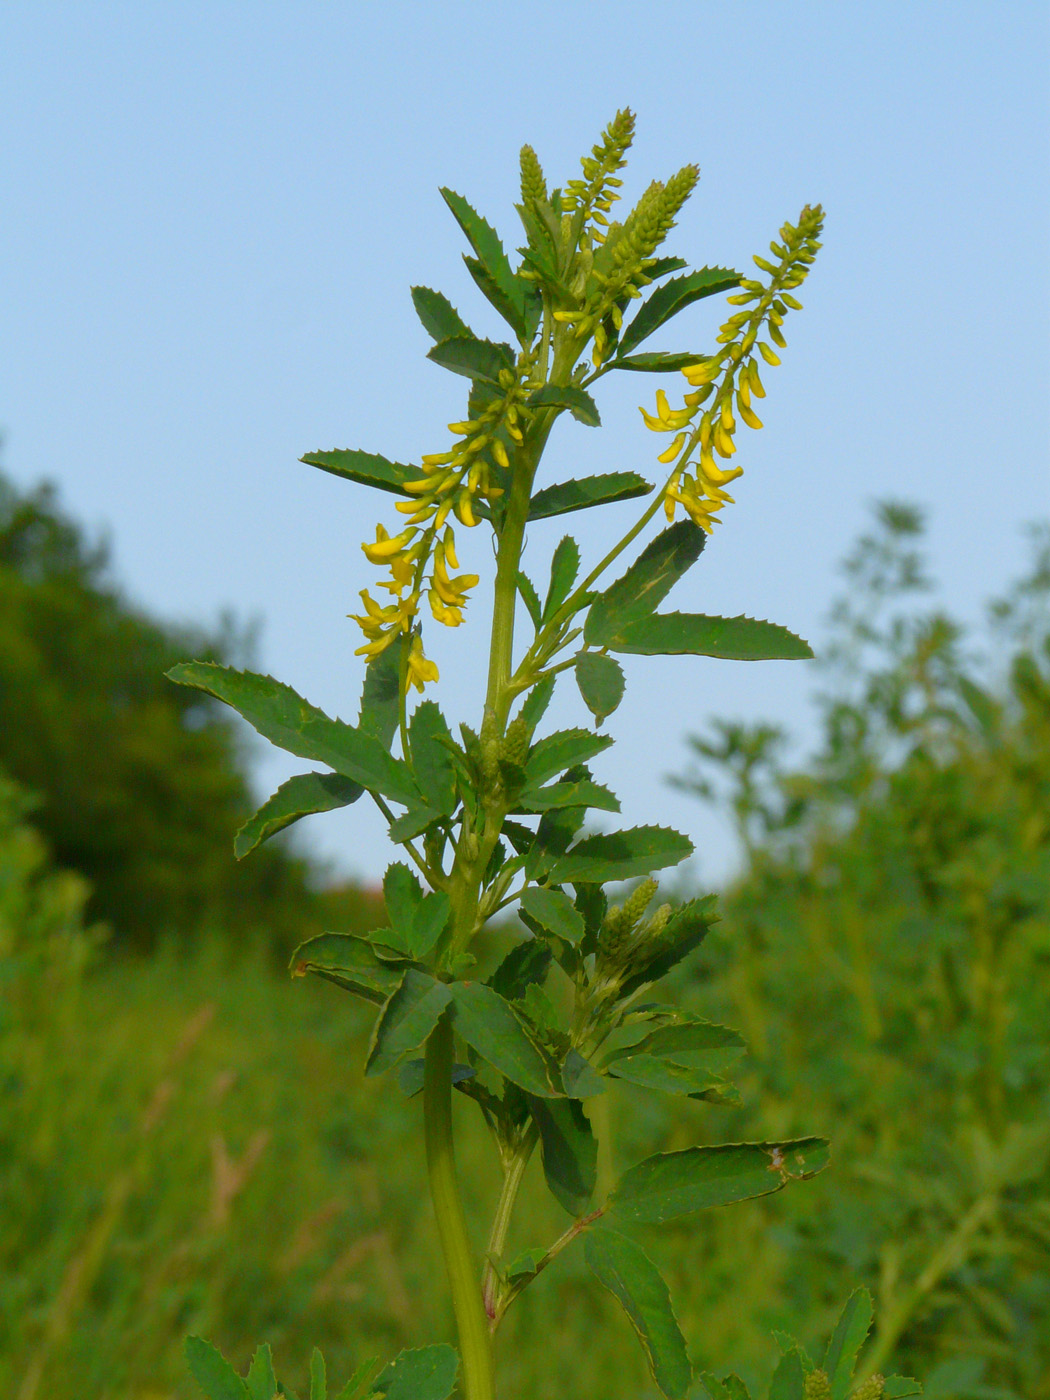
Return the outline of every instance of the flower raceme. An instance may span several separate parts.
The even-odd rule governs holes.
[[[768,284],[746,278],[741,284],[742,292],[727,299],[730,305],[751,307],[730,316],[717,339],[723,348],[713,356],[681,370],[693,391],[685,395],[682,409],[672,409],[663,389],[656,391],[656,414],[640,409],[647,427],[656,432],[676,434],[670,446],[656,458],[664,465],[676,463],[664,489],[664,512],[671,521],[679,504],[694,522],[710,534],[718,520],[716,513],[734,499],[723,488],[742,474],[743,468],[718,465],[735,455],[736,410],[744,424],[756,430],[764,426],[752,407],[752,399],[765,397],[754,350],[771,366],[781,362],[769,343],[758,338],[764,330],[779,348],[786,344],[781,327],[788,309],[802,309],[791,290],[802,284],[818,249],[824,211],[806,206],[797,225],[785,224],[780,231],[781,243],[770,243],[778,264],[757,256],[754,263],[770,276]]]
[[[479,583],[477,574],[449,574],[459,567],[450,515],[470,529],[478,524],[475,503],[479,497],[490,504],[505,492],[494,477],[511,469],[511,452],[524,441],[526,380],[532,368],[531,356],[523,353],[516,371],[500,370],[499,389],[473,419],[447,425],[459,440],[450,451],[421,457],[421,477],[405,483],[404,490],[412,498],[394,507],[408,518],[405,529],[392,537],[381,523],[376,527],[376,541],[361,546],[370,563],[389,569],[389,576],[377,585],[391,593],[397,601],[381,608],[365,589],[361,594],[366,612],[352,616],[365,633],[366,643],[356,652],[371,659],[400,637],[413,633],[423,588],[434,619],[452,628],[461,625],[467,592]],[[421,690],[423,681],[439,679],[436,666],[425,658],[419,636],[414,636],[408,664],[410,681]],[[425,578],[428,562],[432,568],[429,583]]]

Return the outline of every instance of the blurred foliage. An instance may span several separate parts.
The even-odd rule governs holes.
[[[157,622],[131,606],[111,581],[106,548],[87,541],[81,529],[63,515],[50,486],[21,495],[0,475],[0,767],[39,799],[32,818],[62,865],[80,873],[90,882],[89,917],[109,923],[115,942],[146,950],[167,934],[188,937],[213,924],[240,938],[260,934],[286,954],[307,928],[320,932],[332,903],[342,919],[353,918],[354,890],[319,896],[317,873],[279,843],[239,866],[231,854],[233,833],[254,808],[241,741],[219,706],[166,681],[164,671],[190,653],[221,660],[242,660],[251,638],[228,623],[210,635]]]
[[[728,800],[748,855],[747,870],[724,900],[726,939],[705,995],[721,1012],[728,1003],[751,1041],[753,1080],[746,1097],[761,1100],[762,1132],[780,1135],[800,1121],[834,1136],[838,1180],[817,1214],[810,1198],[785,1204],[793,1250],[803,1255],[814,1304],[857,1276],[877,1289],[877,1332],[867,1362],[932,1378],[930,1392],[1032,1399],[1050,1394],[1050,810],[1050,536],[1036,531],[1033,569],[992,611],[994,656],[971,656],[959,627],[938,611],[916,608],[914,597],[927,589],[917,511],[888,505],[847,562],[849,592],[834,609],[834,640],[825,669],[822,747],[801,772],[784,765],[784,736],[769,726],[722,725],[691,744],[699,766],[676,785]]]
[[[924,591],[917,517],[888,508],[850,560],[848,600],[838,607],[824,686],[820,750],[801,766],[773,728],[719,727],[701,738],[682,781],[730,802],[749,854],[679,999],[693,1011],[742,1026],[752,1047],[740,1079],[745,1107],[704,1110],[619,1087],[594,1101],[619,1169],[651,1146],[828,1131],[835,1150],[833,1169],[798,1190],[662,1227],[653,1243],[695,1361],[719,1373],[732,1366],[761,1394],[777,1357],[770,1330],[826,1338],[845,1294],[860,1280],[876,1293],[878,1329],[860,1363],[924,1376],[931,1400],[1046,1400],[1050,1395],[1050,1068],[1045,1029],[1050,1015],[1050,659],[1046,646],[1050,569],[1043,535],[1032,572],[993,608],[992,651],[983,657],[949,619],[915,604]],[[196,1394],[180,1352],[187,1331],[210,1335],[243,1370],[259,1336],[271,1339],[281,1369],[300,1389],[314,1344],[341,1376],[361,1357],[452,1335],[451,1319],[427,1282],[441,1260],[420,1173],[417,1101],[359,1071],[367,1048],[366,1017],[334,988],[277,978],[266,948],[219,936],[163,943],[151,959],[98,959],[85,881],[51,865],[23,793],[3,782],[0,804],[0,1389],[19,1400],[159,1400]],[[542,1394],[552,1372],[564,1393],[641,1399],[654,1394],[639,1352],[609,1300],[584,1287],[583,1258],[568,1250],[510,1314],[503,1380],[509,1394]],[[463,1113],[462,1181],[476,1223],[498,1187],[481,1130]],[[519,1247],[546,1240],[564,1221],[531,1165]]]

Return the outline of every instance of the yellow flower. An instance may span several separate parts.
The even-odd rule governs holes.
[[[383,525],[379,523],[376,528],[376,543],[362,545],[363,551],[370,562],[376,564],[384,564],[394,556],[401,555],[408,547],[417,533],[416,529],[410,527],[395,537],[391,537]]]
[[[424,656],[421,638],[417,635],[412,639],[407,662],[407,674],[408,684],[415,687],[418,691],[422,692],[426,683],[439,681],[439,673],[437,665]]]

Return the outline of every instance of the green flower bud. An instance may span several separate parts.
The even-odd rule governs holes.
[[[504,760],[522,767],[528,755],[529,745],[529,730],[527,722],[519,715],[508,726],[502,745],[502,756]]]
[[[831,1400],[832,1393],[828,1376],[824,1370],[819,1369],[809,1372],[805,1379],[803,1395],[805,1400]]]

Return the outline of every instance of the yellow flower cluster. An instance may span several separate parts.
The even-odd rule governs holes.
[[[711,357],[681,370],[693,392],[685,395],[682,409],[672,409],[663,390],[657,390],[655,415],[641,409],[646,426],[655,432],[676,433],[670,447],[656,459],[668,465],[677,461],[663,492],[666,517],[672,521],[678,504],[696,524],[710,534],[724,504],[735,503],[724,487],[742,474],[742,467],[723,467],[716,458],[728,461],[735,453],[736,412],[746,425],[757,430],[764,426],[752,407],[752,399],[765,397],[754,349],[768,365],[781,363],[772,346],[758,339],[764,325],[771,340],[781,348],[786,344],[781,327],[788,309],[801,309],[801,304],[786,290],[801,285],[816,254],[823,215],[819,206],[804,209],[797,227],[786,223],[781,230],[782,245],[773,242],[770,247],[780,260],[777,266],[756,255],[755,264],[770,275],[769,286],[753,280],[741,281],[742,293],[729,298],[730,305],[754,305],[729,317],[717,339],[723,348]],[[708,400],[712,401],[696,421],[697,412]],[[698,460],[688,460],[698,450]]]
[[[436,665],[425,657],[416,619],[424,588],[432,615],[439,623],[454,627],[462,623],[467,591],[478,584],[478,575],[449,573],[459,568],[450,514],[468,528],[478,524],[473,505],[477,497],[493,502],[505,490],[492,480],[494,469],[509,470],[511,463],[504,436],[515,446],[523,441],[524,389],[517,374],[508,369],[499,372],[500,391],[474,420],[449,424],[449,430],[462,440],[450,451],[421,458],[422,477],[405,483],[403,490],[414,498],[397,504],[395,508],[408,517],[405,529],[392,537],[381,523],[376,528],[376,540],[361,546],[369,561],[390,571],[377,585],[392,594],[392,602],[382,607],[363,589],[364,614],[352,616],[365,633],[366,643],[355,653],[371,658],[381,653],[399,637],[413,635],[408,655],[408,682],[422,691],[425,682],[439,679]]]

